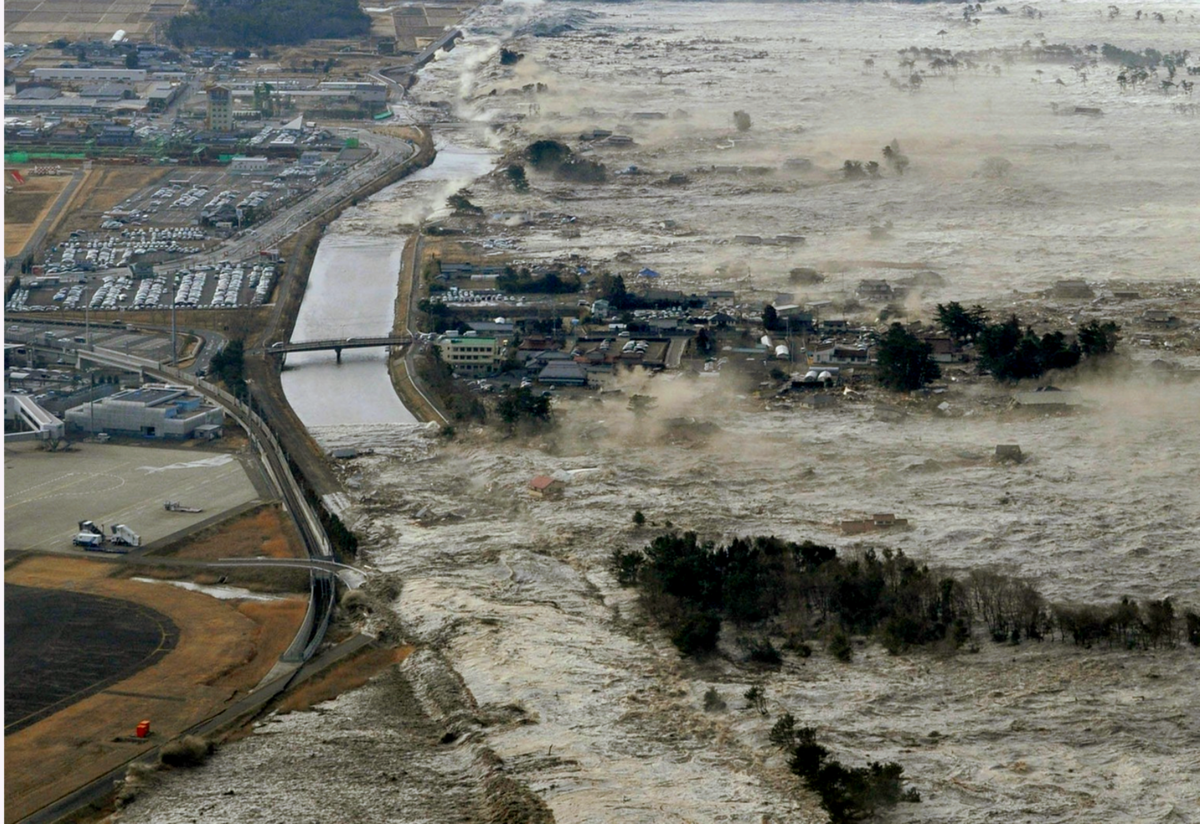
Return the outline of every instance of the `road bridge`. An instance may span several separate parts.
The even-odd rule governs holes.
[[[270,354],[282,356],[289,352],[312,351],[335,351],[338,363],[340,363],[342,350],[347,349],[404,346],[412,343],[412,336],[408,334],[397,336],[367,337],[353,337],[341,339],[331,339],[291,342],[278,342],[271,345],[267,350]]]

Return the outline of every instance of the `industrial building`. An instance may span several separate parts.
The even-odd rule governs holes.
[[[229,170],[231,174],[256,174],[269,172],[271,169],[271,164],[268,158],[260,156],[245,156],[239,155],[233,157],[230,162]]]
[[[201,435],[209,437],[217,433],[223,424],[224,411],[185,387],[163,384],[146,384],[139,388],[122,391],[96,402],[83,404],[66,411],[67,425],[88,432],[130,435],[152,438],[168,438],[183,439]]]
[[[33,79],[40,82],[49,81],[70,81],[94,83],[108,81],[138,83],[145,82],[147,75],[147,71],[143,69],[134,69],[113,67],[99,68],[84,68],[69,67],[65,68],[35,68],[29,73]]]

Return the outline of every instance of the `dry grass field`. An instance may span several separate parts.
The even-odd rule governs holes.
[[[5,738],[5,822],[17,820],[219,711],[229,700],[248,691],[264,677],[291,640],[307,606],[302,596],[266,602],[229,602],[166,585],[147,584],[113,577],[114,565],[86,559],[28,556],[6,569],[6,582],[23,586],[68,590],[126,600],[149,607],[169,617],[180,631],[177,647],[154,665],[35,724]],[[136,724],[145,718],[151,721],[152,736],[143,743],[131,738]]]
[[[277,505],[264,505],[259,508],[209,530],[205,530],[190,537],[180,544],[171,553],[172,557],[192,560],[213,561],[226,558],[240,558],[263,557],[275,558],[304,557],[305,553],[293,526]]]
[[[319,703],[335,698],[339,695],[360,687],[386,667],[403,662],[414,649],[409,645],[395,648],[367,649],[301,685],[284,698],[276,710],[281,713],[306,710]]]
[[[48,213],[55,200],[72,178],[69,174],[54,176],[32,176],[26,167],[16,167],[18,171],[26,177],[27,182],[4,193],[4,252],[6,257],[13,256],[20,252],[31,235]],[[10,185],[9,169],[5,168],[6,186]]]

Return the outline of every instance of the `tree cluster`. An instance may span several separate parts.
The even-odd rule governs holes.
[[[418,309],[428,316],[428,328],[432,331],[438,333],[453,329],[460,329],[466,321],[464,317],[452,307],[441,302],[423,298],[418,303]],[[444,291],[446,287],[435,281],[430,287],[431,293],[440,290]]]
[[[553,414],[549,398],[543,395],[536,394],[528,387],[506,389],[497,403],[496,412],[507,428],[510,434],[520,431],[535,432],[554,426]]]
[[[244,340],[232,340],[212,358],[210,364],[211,374],[223,383],[228,391],[234,396],[244,400],[248,395],[248,388],[245,381]]]
[[[459,422],[484,422],[487,418],[487,409],[481,400],[465,386],[454,379],[452,366],[441,359],[435,346],[428,355],[420,356],[415,360],[417,375],[422,382],[437,398],[451,420]]]
[[[175,45],[200,45],[242,47],[301,44],[313,39],[340,39],[366,35],[370,28],[370,17],[361,10],[357,0],[197,0],[194,11],[172,18],[167,27],[167,36]]]
[[[447,204],[453,211],[454,215],[459,216],[483,216],[484,210],[469,200],[470,193],[469,189],[462,189],[448,197]]]
[[[920,796],[915,789],[903,790],[903,767],[894,762],[872,762],[868,767],[848,767],[830,756],[828,749],[817,742],[815,729],[808,727],[796,728],[794,716],[788,713],[778,719],[769,734],[770,741],[788,753],[790,771],[802,778],[807,788],[817,794],[832,824],[847,824],[872,816],[878,811],[893,807],[900,802],[920,802]]]
[[[504,173],[512,184],[515,191],[519,193],[525,193],[529,191],[529,185],[524,166],[517,164],[513,164],[505,168]]]
[[[848,180],[855,180],[869,178],[875,179],[880,177],[881,171],[880,164],[875,161],[864,162],[859,160],[845,160],[842,169],[844,178]]]
[[[903,174],[910,164],[909,159],[901,150],[898,140],[894,139],[882,149],[882,154],[888,166],[899,175]]]
[[[1164,53],[1152,48],[1147,48],[1141,51],[1130,50],[1115,46],[1109,43],[1104,43],[1100,49],[1101,56],[1108,62],[1115,63],[1127,68],[1139,68],[1154,69],[1161,65],[1181,65],[1187,62],[1190,52],[1186,50]]]
[[[579,292],[582,283],[577,275],[564,275],[552,271],[541,277],[534,277],[528,268],[522,267],[518,269],[511,266],[506,266],[503,273],[497,278],[496,287],[505,293],[514,294],[541,293],[546,294],[561,294]]]
[[[877,354],[877,380],[883,387],[896,391],[914,391],[941,377],[940,367],[932,358],[932,346],[909,332],[900,323],[892,323],[885,333],[876,336]]]
[[[869,549],[853,557],[841,558],[835,549],[810,542],[797,543],[772,537],[735,538],[725,546],[700,541],[694,532],[670,532],[657,537],[641,551],[615,551],[611,559],[619,584],[637,587],[645,611],[664,628],[683,654],[700,654],[714,650],[724,620],[742,626],[766,623],[802,637],[824,632],[829,636],[831,654],[835,644],[845,647],[839,659],[851,658],[848,634],[873,635],[893,654],[917,646],[946,642],[956,646],[966,643],[977,620],[996,642],[1016,642],[1054,637],[1087,646],[1101,642],[1129,648],[1175,646],[1184,629],[1169,599],[1138,604],[1126,598],[1112,607],[1051,605],[1027,581],[979,569],[963,577],[932,571],[898,551]],[[1189,642],[1200,645],[1200,618],[1189,612],[1182,616]]]
[[[1039,377],[1050,371],[1075,368],[1083,358],[1101,357],[1113,352],[1119,340],[1119,326],[1113,322],[1090,321],[1079,328],[1074,341],[1069,341],[1062,331],[1047,332],[1039,336],[1031,327],[1022,328],[1020,320],[1014,315],[1000,322],[991,322],[986,311],[979,305],[966,310],[957,302],[937,306],[938,324],[958,342],[972,341],[976,345],[980,370],[990,373],[997,381],[1012,381]]]

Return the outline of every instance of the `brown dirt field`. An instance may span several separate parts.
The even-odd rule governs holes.
[[[343,693],[360,687],[386,667],[402,662],[415,649],[409,645],[396,648],[367,649],[355,656],[336,665],[326,672],[308,681],[289,693],[278,706],[278,712],[283,713],[306,710],[319,703],[332,699]]]
[[[78,787],[219,711],[230,699],[249,690],[266,674],[290,641],[301,620],[306,605],[301,597],[277,602],[236,605],[172,587],[150,585],[111,577],[112,565],[85,559],[28,556],[6,570],[6,581],[26,586],[65,589],[128,600],[154,608],[170,617],[180,631],[178,647],[153,666],[38,723],[5,738],[5,822],[16,821]],[[152,736],[145,744],[114,740],[131,736],[136,723],[144,718],[152,721]]]
[[[63,217],[49,241],[53,244],[62,240],[75,230],[95,231],[98,227],[103,213],[112,208],[135,192],[154,184],[172,172],[171,167],[123,166],[106,166],[97,164],[87,176],[63,212]]]
[[[305,557],[304,550],[292,524],[278,505],[264,505],[259,508],[224,524],[189,537],[171,553],[172,557],[196,560],[214,561],[223,558],[242,558],[255,557],[286,558]]]
[[[27,176],[27,183],[21,186],[15,186],[13,191],[5,193],[4,214],[4,247],[6,256],[13,256],[21,251],[29,237],[44,218],[59,194],[71,179],[69,174],[54,176],[32,176],[27,167],[17,169]],[[10,179],[5,169],[7,186]]]

